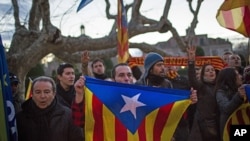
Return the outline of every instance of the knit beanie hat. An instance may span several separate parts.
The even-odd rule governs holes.
[[[163,61],[164,60],[162,56],[160,54],[152,52],[151,52],[147,54],[144,61],[144,67],[145,71],[144,76],[145,79],[148,75],[150,70],[154,64],[160,61]]]

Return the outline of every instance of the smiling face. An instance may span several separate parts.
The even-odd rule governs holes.
[[[39,108],[44,109],[48,107],[52,102],[55,96],[55,90],[53,90],[53,87],[51,82],[47,81],[38,81],[33,85],[32,94],[32,98],[35,103]]]

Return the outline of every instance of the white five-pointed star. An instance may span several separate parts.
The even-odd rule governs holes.
[[[122,97],[125,102],[125,104],[121,110],[120,113],[127,111],[131,111],[131,112],[136,120],[136,108],[138,107],[145,106],[145,104],[141,102],[138,101],[138,99],[140,95],[140,93],[132,97],[131,98],[126,96],[122,95]]]

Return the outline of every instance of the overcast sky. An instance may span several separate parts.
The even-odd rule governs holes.
[[[81,0],[50,0],[51,18],[52,23],[59,28],[64,36],[80,36],[80,25],[84,24],[85,28],[85,33],[89,36],[93,38],[102,37],[108,34],[113,23],[113,20],[107,20],[106,18],[104,6],[105,5],[104,0],[95,0],[82,9],[77,13],[76,12],[77,7]],[[224,28],[220,26],[216,20],[215,16],[218,9],[224,0],[204,0],[198,18],[199,22],[196,28],[196,34],[208,34],[209,37],[219,38],[227,38],[234,41],[234,42],[243,39],[247,39],[241,35],[233,31]],[[181,36],[185,35],[185,31],[189,26],[192,19],[192,14],[189,12],[188,7],[186,0],[173,0],[169,15],[169,18],[173,25]],[[11,40],[14,30],[13,21],[13,12],[11,4],[9,0],[0,0],[0,34],[1,34],[5,44],[9,44],[8,40]],[[153,19],[158,20],[162,14],[164,4],[166,0],[144,0],[141,10],[142,14]],[[140,42],[155,43],[159,41],[167,41],[171,36],[171,32],[163,34],[155,33],[150,33],[138,36],[129,40],[132,42]],[[19,0],[20,6],[20,20],[27,25],[26,22],[28,18],[28,14],[32,0]],[[111,0],[111,13],[116,13],[117,0]],[[131,0],[124,0],[124,3],[130,3]]]

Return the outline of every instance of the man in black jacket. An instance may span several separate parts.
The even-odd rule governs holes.
[[[57,70],[57,76],[58,82],[56,86],[56,96],[58,99],[59,103],[70,108],[73,100],[75,96],[74,81],[75,83],[75,74],[73,65],[66,63],[62,63],[64,64],[60,64]]]

